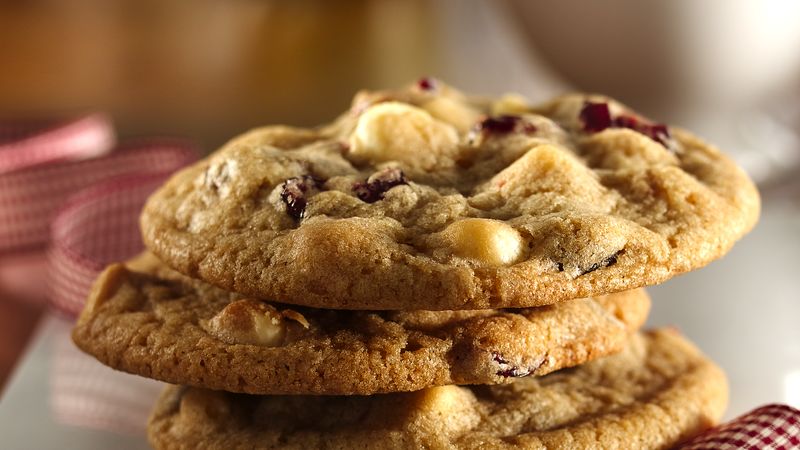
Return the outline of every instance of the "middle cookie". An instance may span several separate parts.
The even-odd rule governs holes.
[[[111,265],[99,277],[73,333],[75,344],[111,367],[171,383],[253,394],[278,394],[357,395],[409,391],[446,384],[498,384],[529,375],[543,375],[562,368],[574,366],[621,350],[631,334],[645,322],[650,304],[647,294],[641,289],[593,298],[572,300],[545,307],[509,310],[442,311],[336,311],[290,306],[242,297],[184,276],[166,267],[152,255],[146,254],[128,263]]]

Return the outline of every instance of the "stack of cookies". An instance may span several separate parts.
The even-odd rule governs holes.
[[[733,162],[686,131],[651,122],[611,99],[590,95],[568,95],[535,107],[516,95],[492,99],[469,97],[434,79],[423,79],[402,90],[357,93],[351,108],[331,124],[311,130],[276,125],[251,131],[174,177],[149,199],[140,221],[148,253],[106,269],[98,279],[72,336],[79,347],[113,368],[172,383],[159,400],[149,424],[149,439],[156,448],[666,448],[716,423],[728,402],[725,375],[673,328],[641,332],[650,304],[642,287],[700,267],[723,255],[757,220],[760,199],[752,183]]]

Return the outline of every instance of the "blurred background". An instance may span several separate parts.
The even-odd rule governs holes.
[[[206,153],[249,127],[272,123],[316,126],[344,111],[357,89],[399,86],[429,74],[467,91],[494,95],[514,90],[537,102],[570,89],[610,94],[658,121],[685,126],[732,154],[761,185],[765,206],[761,225],[721,262],[653,289],[655,304],[651,325],[676,324],[728,370],[733,382],[732,409],[736,412],[765,401],[800,401],[800,312],[795,256],[800,250],[800,171],[800,2],[777,0],[608,0],[600,3],[572,0],[424,0],[266,1],[244,0],[0,0],[0,119],[52,118],[92,111],[109,113],[120,137],[162,135],[189,137]],[[29,260],[0,254],[0,387],[17,362],[43,313],[41,303],[24,302],[24,296],[44,296],[38,286],[23,286]]]
[[[17,0],[0,3],[0,117],[48,116],[86,110],[101,110],[111,113],[122,135],[178,134],[195,138],[210,150],[246,128],[267,123],[319,124],[340,113],[356,90],[401,85],[429,73],[467,90],[490,94],[517,91],[537,101],[570,88],[613,95],[661,121],[687,125],[737,155],[759,179],[796,160],[800,52],[800,4],[778,0],[640,1],[610,0],[601,4],[552,0],[487,2],[478,0],[272,1],[233,0],[229,1]]]
[[[343,1],[159,0],[21,0],[0,2],[0,117],[55,115],[89,109],[111,112],[121,135],[174,134],[193,137],[210,150],[244,129],[265,123],[320,124],[341,112],[357,89],[402,85],[423,75],[436,75],[465,90],[493,94],[515,90],[538,101],[568,88],[608,93],[663,121],[688,125],[742,158],[760,177],[769,175],[771,163],[798,158],[783,147],[797,144],[796,128],[800,115],[797,99],[800,88],[800,4],[778,0],[641,1],[611,0],[598,4],[570,0],[502,1],[347,0]],[[756,146],[763,155],[745,155]],[[756,143],[767,136],[776,142]]]
[[[249,127],[275,122],[314,126],[336,116],[349,105],[350,97],[359,89],[402,85],[430,73],[464,87],[498,92],[515,88],[545,95],[553,86],[538,87],[530,82],[525,52],[507,48],[509,31],[486,14],[497,9],[481,2],[373,1],[158,1],[63,0],[5,3],[0,18],[0,66],[0,113],[11,116],[48,114],[85,109],[100,109],[112,113],[122,134],[161,133],[180,134],[197,138],[209,149]]]

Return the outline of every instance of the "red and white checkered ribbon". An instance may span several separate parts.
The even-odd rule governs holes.
[[[127,259],[143,250],[138,225],[138,216],[148,195],[164,182],[172,172],[194,160],[197,154],[184,143],[177,141],[155,140],[126,145],[104,158],[80,163],[93,165],[85,171],[92,171],[96,176],[105,173],[103,180],[81,190],[69,197],[57,214],[51,225],[51,237],[48,255],[50,298],[51,303],[62,311],[76,316],[81,310],[90,287],[101,270],[110,263]],[[128,168],[123,173],[119,168]]]
[[[110,120],[106,115],[92,114],[74,120],[64,121],[30,122],[0,123],[0,175],[44,163],[91,158],[104,154],[112,148],[115,139]]]
[[[61,322],[57,324],[58,335],[64,338],[53,340],[52,357],[49,379],[51,393],[50,398],[50,407],[55,420],[59,423],[73,426],[139,435],[144,435],[148,416],[164,384],[160,382],[114,370],[100,363],[92,357],[80,351],[69,338],[71,323]]]
[[[758,450],[766,449],[781,450],[800,449],[800,411],[787,405],[779,404],[770,404],[752,411],[732,421],[709,430],[678,447],[679,450],[722,450],[735,449]]]
[[[114,148],[115,135],[110,120],[104,115],[92,114],[69,121],[54,122],[0,123],[0,253],[42,248],[48,244],[50,299],[53,305],[70,314],[78,314],[95,276],[110,262],[125,259],[142,250],[136,218],[147,196],[173,172],[196,159],[197,152],[186,142],[168,139],[154,139],[129,142]]]
[[[88,115],[71,121],[42,123],[0,123],[0,253],[47,248],[48,270],[46,275],[51,305],[71,315],[79,314],[94,279],[107,264],[131,257],[143,249],[138,228],[138,215],[148,195],[164,182],[171,173],[195,160],[198,154],[191,145],[179,140],[157,139],[135,141],[114,147],[114,132],[109,119],[103,115]],[[55,343],[51,382],[51,405],[55,419],[62,423],[118,431],[141,433],[153,401],[161,387],[158,382],[113,371],[75,349],[65,329],[63,338]]]
[[[109,119],[102,115],[89,115],[75,120],[59,122],[0,123],[0,252],[43,246],[48,239],[50,219],[66,197],[80,188],[97,181],[98,177],[82,164],[82,160],[98,157],[107,153],[114,147],[115,135]]]

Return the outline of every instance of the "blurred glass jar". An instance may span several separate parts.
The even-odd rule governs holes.
[[[576,0],[509,0],[529,41],[558,72],[581,89],[608,93],[654,110],[665,110],[677,104],[741,105],[756,101],[798,79],[800,64],[800,2],[780,0],[608,0],[599,2]]]

